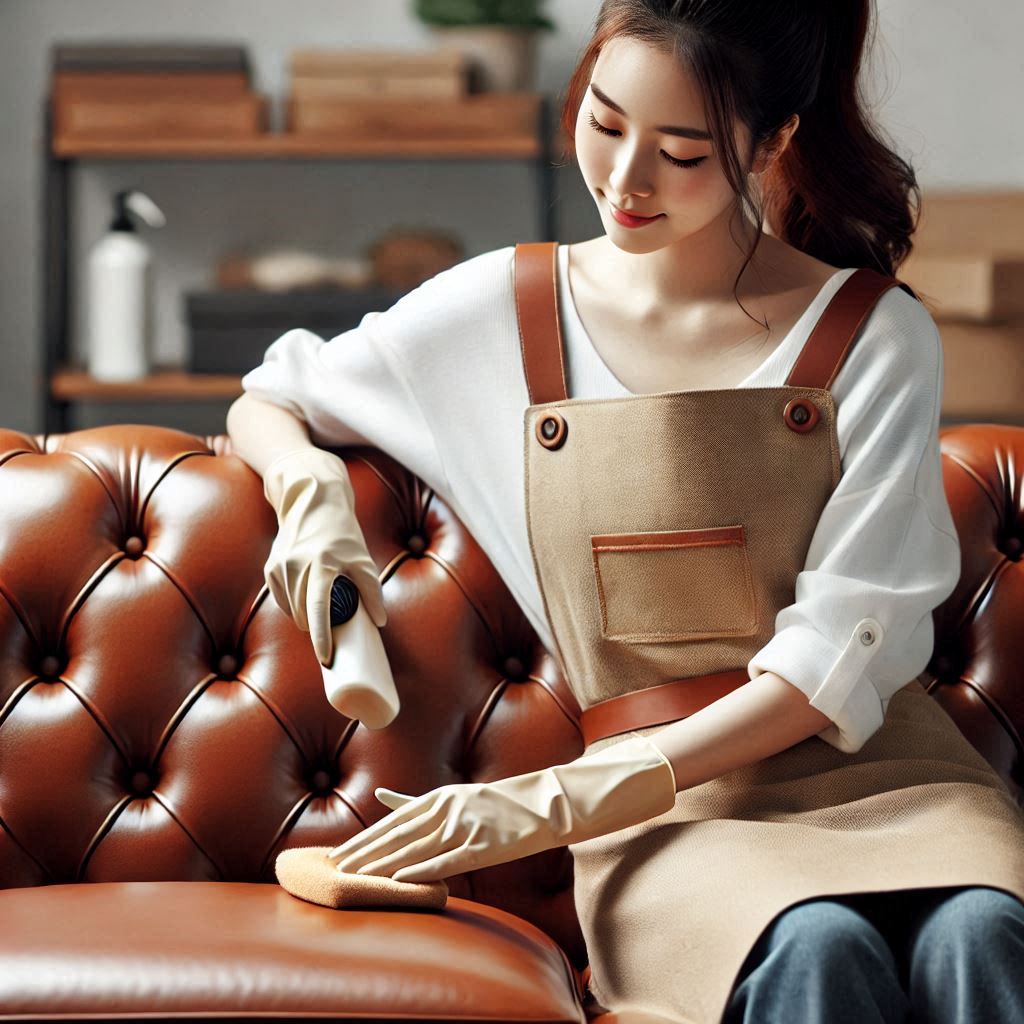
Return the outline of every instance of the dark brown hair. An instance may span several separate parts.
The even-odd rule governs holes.
[[[567,86],[560,117],[568,154],[574,157],[576,117],[601,48],[615,36],[627,36],[652,44],[677,57],[693,73],[703,94],[705,115],[723,171],[737,196],[737,208],[746,203],[759,230],[736,283],[758,246],[766,220],[777,237],[808,254],[838,267],[869,267],[890,276],[909,254],[920,211],[920,193],[913,168],[887,145],[865,111],[858,81],[869,28],[876,25],[870,0],[618,0],[602,0],[594,33]],[[744,172],[759,144],[771,142],[795,112],[801,121],[787,148],[762,177],[763,209],[758,208]],[[732,125],[737,118],[749,128],[752,148],[742,161],[736,149]]]

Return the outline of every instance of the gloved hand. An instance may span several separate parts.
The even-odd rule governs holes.
[[[334,580],[339,574],[349,577],[359,592],[360,599],[378,629],[387,623],[381,584],[354,511],[355,501],[347,469],[341,458],[320,448],[313,447],[293,450],[272,461],[263,474],[265,496],[277,513],[279,528],[263,571],[266,583],[277,605],[292,617],[301,629],[310,633],[313,647],[322,665],[330,664],[333,657],[330,617],[330,595]]]
[[[671,763],[651,740],[638,734],[591,754],[545,769],[487,783],[448,784],[415,798],[379,787],[374,792],[393,812],[328,852],[327,857],[342,871],[389,876],[398,881],[426,882],[524,857],[547,849],[600,836],[653,818],[673,807],[677,788]]]

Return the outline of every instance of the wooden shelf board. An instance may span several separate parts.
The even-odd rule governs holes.
[[[73,368],[60,369],[52,375],[50,383],[51,396],[58,400],[102,401],[117,400],[203,400],[232,399],[242,394],[241,375],[219,374],[195,374],[175,368],[157,368],[147,377],[132,381],[112,382],[96,380],[85,370]]]
[[[122,159],[135,158],[251,159],[404,157],[420,159],[475,158],[519,158],[534,157],[540,155],[540,140],[534,136],[516,136],[485,138],[366,138],[362,139],[324,134],[269,133],[252,137],[187,139],[183,138],[110,139],[64,136],[55,136],[52,141],[53,154],[60,158]]]

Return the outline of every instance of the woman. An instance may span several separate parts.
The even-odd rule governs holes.
[[[942,364],[939,334],[924,307],[891,276],[910,248],[913,172],[874,133],[860,106],[857,81],[871,12],[867,0],[815,5],[699,0],[606,0],[568,91],[563,122],[607,233],[576,246],[531,243],[483,254],[446,271],[328,344],[305,331],[287,332],[242,383],[247,392],[228,416],[236,451],[261,473],[282,527],[266,571],[276,599],[309,632],[322,662],[331,656],[325,594],[335,573],[348,573],[380,626],[386,618],[375,568],[362,542],[341,460],[312,446],[369,443],[386,450],[443,495],[485,549],[567,677],[584,709],[585,754],[571,763],[495,782],[446,785],[416,797],[377,789],[392,813],[329,852],[338,868],[422,883],[566,844],[574,856],[576,902],[600,1004],[677,1021],[1007,1021],[1024,1019],[1024,988],[1013,968],[1024,952],[1024,818],[1001,780],[917,681],[933,650],[932,611],[956,586],[961,554],[942,483],[938,435]]]

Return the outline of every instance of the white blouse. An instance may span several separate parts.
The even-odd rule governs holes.
[[[960,574],[960,546],[944,490],[938,436],[943,367],[939,330],[923,305],[895,287],[881,297],[831,387],[837,408],[837,429],[843,475],[820,516],[791,604],[777,612],[774,637],[747,663],[750,679],[770,670],[799,688],[832,723],[817,735],[840,750],[855,753],[881,725],[891,696],[925,669],[935,644],[931,612],[954,590]],[[514,245],[469,258],[419,285],[386,310],[367,313],[357,326],[327,341],[303,327],[289,330],[267,347],[263,362],[241,378],[244,391],[288,409],[307,423],[313,443],[327,446],[369,444],[389,454],[441,495],[487,554],[548,651],[555,650],[530,553],[523,490],[523,414],[529,400],[523,375],[514,292]],[[575,399],[631,395],[602,361],[584,330],[568,287],[566,245],[558,246],[558,286],[569,395]],[[855,268],[834,273],[787,336],[739,387],[782,386],[823,308]]]

